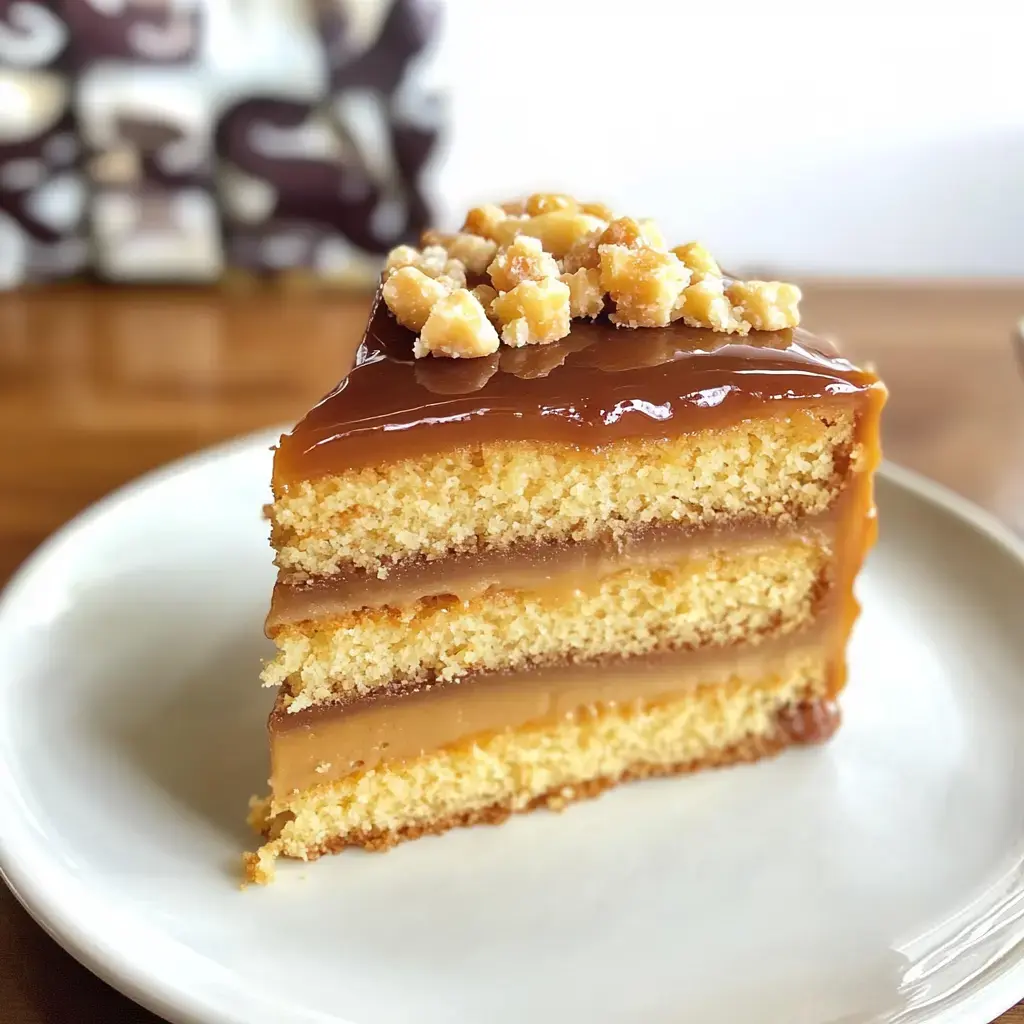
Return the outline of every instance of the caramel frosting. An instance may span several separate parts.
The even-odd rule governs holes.
[[[593,449],[628,437],[659,440],[748,418],[781,415],[794,406],[858,402],[874,391],[880,404],[884,391],[877,377],[839,357],[830,344],[801,329],[751,333],[743,338],[680,325],[639,330],[617,328],[603,316],[594,321],[574,321],[569,336],[549,345],[503,350],[479,359],[413,358],[414,334],[396,322],[378,296],[352,370],[281,442],[275,459],[273,484],[278,493],[301,481],[487,442],[530,441]]]
[[[820,625],[795,637],[767,640],[755,647],[674,653],[564,665],[507,673],[488,673],[452,683],[317,706],[292,715],[279,703],[269,719],[272,767],[271,788],[276,799],[300,789],[333,782],[355,772],[371,770],[382,763],[401,761],[501,731],[601,713],[602,709],[674,699],[693,688],[785,671],[787,660],[817,654],[837,668],[829,696],[837,693],[841,682],[838,659],[832,660],[833,636]]]

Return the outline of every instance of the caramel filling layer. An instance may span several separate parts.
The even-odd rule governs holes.
[[[272,766],[271,788],[276,799],[296,790],[325,784],[388,762],[403,761],[495,732],[601,712],[606,708],[673,699],[694,688],[784,671],[787,660],[820,651],[826,659],[836,647],[832,623],[821,623],[799,636],[767,641],[755,648],[700,651],[556,666],[519,672],[482,674],[457,683],[377,696],[373,700],[340,702],[289,715],[280,705],[269,718]],[[837,656],[830,697],[842,686]]]
[[[278,580],[265,626],[270,637],[282,626],[337,617],[362,608],[407,606],[425,598],[444,595],[467,601],[493,590],[573,594],[593,588],[595,582],[625,568],[652,568],[676,563],[687,557],[699,558],[726,546],[802,538],[813,546],[830,547],[842,520],[843,500],[831,510],[792,527],[762,520],[739,523],[723,528],[695,528],[683,525],[661,525],[624,537],[559,544],[520,544],[512,548],[453,555],[433,561],[423,559],[395,565],[384,579],[371,572],[356,569],[299,583]]]

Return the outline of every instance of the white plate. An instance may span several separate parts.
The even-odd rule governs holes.
[[[882,537],[860,585],[865,612],[855,635],[844,726],[833,743],[760,765],[626,787],[558,815],[544,813],[404,845],[385,856],[350,853],[311,865],[286,864],[271,888],[238,890],[238,852],[253,842],[243,822],[247,799],[266,778],[264,721],[271,696],[257,685],[263,619],[273,579],[261,510],[269,477],[269,433],[185,460],[110,497],[53,538],[16,577],[0,605],[0,863],[11,887],[54,938],[109,982],[171,1020],[248,1024],[344,1021],[356,1024],[611,1021],[788,1024],[989,1021],[1024,995],[1024,546],[968,504],[902,471],[888,467],[879,486]]]

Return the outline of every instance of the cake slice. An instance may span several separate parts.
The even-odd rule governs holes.
[[[533,196],[526,204],[472,210],[461,233],[393,252],[353,370],[278,446],[273,473],[272,537],[279,573],[266,629],[279,649],[262,678],[280,691],[270,721],[271,795],[253,803],[251,819],[267,842],[246,860],[248,878],[267,882],[279,855],[308,859],[349,846],[384,849],[399,841],[536,807],[562,805],[627,780],[753,760],[795,744],[825,740],[838,724],[837,696],[845,683],[845,644],[857,613],[852,584],[875,533],[872,488],[884,387],[799,327],[799,289],[783,283],[733,281],[696,242],[669,251],[654,226],[560,196]]]

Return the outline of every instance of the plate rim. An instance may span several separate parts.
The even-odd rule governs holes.
[[[143,959],[127,957],[104,941],[104,927],[82,921],[74,911],[66,911],[37,879],[29,856],[21,856],[7,829],[0,832],[0,877],[36,924],[81,965],[123,995],[174,1024],[261,1024],[216,1006],[200,989],[192,990],[161,975]],[[47,537],[21,564],[0,591],[0,636],[8,607],[54,553],[115,508],[153,486],[216,461],[237,456],[265,444],[270,450],[287,427],[257,430],[183,456],[141,474],[92,503]],[[948,513],[995,544],[1024,570],[1024,539],[995,516],[966,497],[916,471],[884,459],[877,475],[896,487]],[[1024,999],[1024,948],[1013,961],[961,1002],[929,1018],[930,1024],[952,1024],[964,1021],[964,1012],[979,1024],[995,1019]],[[282,1006],[267,1006],[273,1013],[264,1019],[280,1024]],[[0,810],[17,815],[13,807],[4,800],[0,789]],[[340,1018],[329,1018],[337,1024],[347,1024]]]

